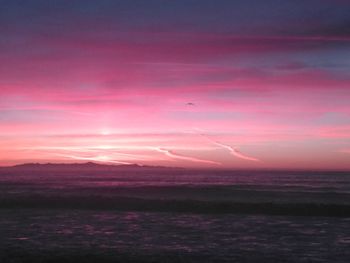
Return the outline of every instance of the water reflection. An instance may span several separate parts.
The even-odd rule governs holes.
[[[298,259],[302,258],[322,262],[329,262],[326,258],[337,257],[339,262],[347,262],[350,257],[350,252],[348,248],[350,243],[349,220],[339,218],[252,216],[226,215],[202,215],[167,213],[151,213],[129,212],[125,213],[109,212],[77,211],[31,211],[7,211],[0,215],[0,225],[1,231],[0,244],[2,248],[15,246],[23,249],[34,250],[39,247],[47,249],[92,249],[101,253],[110,253],[114,250],[128,252],[153,254],[169,252],[180,254],[199,256],[207,255],[213,258],[228,260],[235,255],[245,253],[272,255],[287,259]]]

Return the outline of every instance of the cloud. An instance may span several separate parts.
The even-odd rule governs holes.
[[[224,148],[228,150],[233,155],[241,159],[252,161],[259,162],[261,162],[261,160],[257,159],[257,158],[246,155],[242,153],[238,150],[228,145],[217,142],[215,142],[215,144]]]
[[[173,159],[177,159],[182,160],[194,162],[208,164],[221,165],[221,163],[209,160],[206,160],[193,157],[182,155],[174,152],[174,151],[162,148],[151,148],[161,153],[163,153],[167,156]]]
[[[348,149],[344,149],[338,150],[338,152],[343,153],[350,154],[350,148]]]
[[[261,162],[261,160],[254,157],[249,156],[245,154],[244,154],[238,150],[229,145],[225,144],[222,143],[214,140],[210,138],[206,135],[202,133],[199,133],[200,135],[208,140],[212,143],[221,147],[227,150],[234,156],[238,158],[250,161],[259,162]]]
[[[104,159],[106,155],[113,161],[167,162],[173,159],[197,163],[211,161],[178,154],[175,149],[195,148],[199,157],[204,157],[205,151],[222,148],[236,158],[248,161],[241,163],[247,167],[259,159],[241,152],[236,146],[223,143],[238,141],[240,145],[250,144],[253,152],[263,144],[277,150],[265,152],[264,158],[271,164],[275,155],[284,160],[275,161],[274,165],[281,166],[297,162],[297,158],[308,158],[302,146],[300,152],[278,151],[279,144],[303,145],[306,149],[314,139],[335,142],[340,149],[349,135],[349,105],[350,95],[349,60],[350,26],[348,0],[313,0],[303,1],[255,0],[247,1],[213,0],[139,1],[88,1],[84,0],[64,1],[56,6],[45,0],[30,1],[10,0],[3,3],[0,9],[0,61],[5,61],[0,67],[0,155],[9,159],[8,148],[64,146],[114,146],[127,153],[143,153],[143,156],[126,156],[109,149],[84,149],[77,151],[53,149],[57,153],[78,157]],[[177,134],[195,125],[220,134],[219,141],[205,144],[199,135],[181,136]],[[23,159],[50,156],[51,152],[19,152],[10,158]],[[166,145],[161,154],[146,147]],[[338,166],[330,157],[328,162],[318,162],[323,165]],[[316,160],[322,151],[313,145]],[[225,156],[216,156],[215,160],[224,162]]]
[[[93,157],[87,157],[74,155],[62,154],[55,154],[55,155],[71,159],[85,161],[90,161],[106,163],[119,164],[134,164],[132,163],[123,161],[119,161],[111,159],[109,156],[102,155],[98,155]]]

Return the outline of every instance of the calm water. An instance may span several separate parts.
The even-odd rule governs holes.
[[[220,186],[253,187],[259,189],[276,190],[281,189],[285,190],[326,191],[333,191],[350,193],[350,172],[314,172],[292,171],[198,171],[176,170],[149,170],[140,168],[140,170],[134,169],[119,171],[106,171],[100,170],[79,172],[73,171],[22,171],[0,170],[0,182],[30,183],[40,185],[50,185],[56,187],[91,187],[102,186],[106,187],[121,186],[127,187],[144,186]]]
[[[339,217],[329,216],[315,216],[318,208],[323,209],[322,205],[327,204],[332,208],[340,204],[348,207],[350,200],[350,174],[345,172],[243,172],[159,171],[111,171],[60,172],[46,171],[0,171],[0,262],[117,262],[350,262],[350,217],[344,216]],[[268,210],[256,209],[250,215],[232,210],[225,211],[230,203],[256,204]],[[287,215],[272,215],[275,211],[269,206],[276,203],[293,212]],[[307,211],[309,216],[294,216],[294,210],[297,215],[299,207],[308,210],[310,203],[315,211]],[[174,205],[174,201],[180,201],[185,208]],[[203,201],[205,205],[203,209],[195,210]],[[224,204],[220,209],[214,209]]]
[[[119,212],[103,211],[98,212],[90,211],[38,211],[24,210],[20,211],[4,210],[0,216],[1,236],[0,241],[1,251],[19,251],[26,256],[44,257],[48,254],[63,257],[67,255],[71,256],[88,251],[94,255],[106,255],[112,258],[121,255],[141,261],[151,258],[157,262],[184,262],[188,261],[209,262],[231,262],[235,260],[242,262],[349,262],[350,256],[350,218],[288,217],[275,216],[211,215],[168,213]],[[9,255],[3,252],[3,260]]]

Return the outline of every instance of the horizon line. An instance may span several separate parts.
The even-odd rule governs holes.
[[[155,168],[174,169],[197,170],[205,170],[212,171],[210,170],[223,171],[290,171],[321,172],[350,172],[350,169],[321,168],[280,168],[274,167],[254,168],[232,167],[195,167],[173,166],[151,165],[146,165],[137,163],[125,164],[111,164],[100,162],[87,161],[89,162],[34,162],[20,163],[12,165],[0,165],[0,169],[3,168],[14,168],[27,165],[34,165],[38,166],[51,165],[84,165],[91,164],[99,166],[105,166],[118,168],[119,167],[127,167],[150,168]]]

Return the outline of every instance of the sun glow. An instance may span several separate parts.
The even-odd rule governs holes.
[[[104,155],[100,155],[89,157],[80,156],[74,155],[60,154],[60,156],[71,159],[76,160],[85,161],[89,161],[101,163],[105,163],[120,164],[131,164],[130,162],[120,161],[116,160],[110,156]]]
[[[100,145],[95,147],[96,149],[107,150],[111,150],[115,148],[116,147],[114,147],[110,145]]]
[[[100,134],[106,136],[111,135],[111,131],[108,129],[102,129],[100,132]]]
[[[21,5],[14,1],[2,1],[1,8],[8,16],[1,15],[0,56],[4,62],[0,67],[0,165],[33,162],[82,162],[86,160],[104,162],[117,161],[159,166],[183,166],[196,168],[219,167],[230,169],[350,169],[350,85],[348,56],[350,37],[344,25],[348,22],[349,0],[319,1],[276,1],[254,1],[254,6],[243,1],[218,1],[202,0],[200,6],[184,0],[177,0],[175,5],[157,4],[165,1],[114,1],[90,1],[86,10],[86,1],[76,0],[73,7],[69,1],[61,1],[58,9],[50,4],[38,4],[45,1],[29,1]],[[313,23],[293,23],[305,18]],[[160,24],[161,30],[150,30]],[[246,15],[253,17],[247,22]]]

